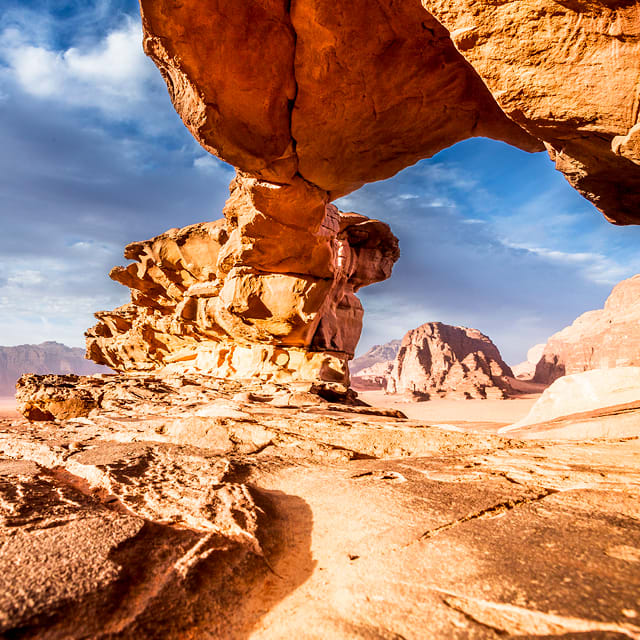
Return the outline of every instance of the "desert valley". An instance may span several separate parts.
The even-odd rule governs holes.
[[[219,2],[141,0],[142,47],[161,73],[176,113],[205,153],[190,168],[211,171],[214,155],[234,169],[221,218],[196,211],[197,222],[127,239],[123,264],[108,274],[129,296],[110,310],[95,309],[95,325],[86,329],[86,350],[52,341],[0,347],[0,636],[15,639],[360,639],[367,640],[579,638],[640,640],[640,273],[629,265],[604,269],[602,253],[570,253],[495,241],[474,230],[475,252],[487,245],[505,261],[524,253],[557,261],[555,275],[581,264],[599,286],[621,272],[601,309],[589,309],[529,350],[526,361],[510,365],[484,330],[425,317],[402,336],[390,325],[386,341],[355,357],[364,326],[376,315],[364,312],[362,289],[389,280],[404,248],[389,223],[344,209],[350,195],[469,138],[491,138],[531,154],[545,152],[573,188],[616,226],[640,225],[640,1],[595,2],[435,0],[336,4],[322,0]],[[19,40],[21,21],[8,34],[18,81],[38,69],[38,93],[58,94],[39,66],[87,81],[99,66],[109,119],[118,109],[113,79],[128,69],[123,35],[113,31],[95,56],[70,45],[59,55]],[[97,213],[78,209],[78,224],[94,223],[101,242],[87,243],[70,232],[61,245],[80,255],[69,289],[93,303],[82,269],[114,243],[113,229]],[[27,262],[19,277],[0,275],[0,287],[49,286],[56,265],[43,275]],[[68,191],[108,184],[99,176],[84,182],[71,176]],[[145,137],[161,137],[145,104]],[[498,278],[525,289],[525,280],[505,269]],[[419,211],[418,195],[403,193],[393,197]],[[416,307],[430,294],[428,285],[410,298]],[[433,229],[443,205],[431,202]],[[124,119],[118,126],[132,136],[136,126]],[[484,228],[486,220],[466,219],[466,227]],[[127,14],[126,26],[139,29],[138,17]],[[41,325],[63,331],[48,321],[43,303]],[[186,155],[190,147],[175,144],[171,153]],[[135,71],[133,87],[143,84],[144,71]],[[551,317],[552,309],[541,299],[540,314]],[[464,227],[451,218],[452,238]]]

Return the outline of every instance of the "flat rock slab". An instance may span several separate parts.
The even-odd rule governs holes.
[[[31,638],[443,638],[640,638],[640,440],[636,438],[582,442],[515,441],[484,434],[452,432],[392,416],[333,410],[331,402],[276,408],[264,393],[239,395],[237,388],[213,391],[190,385],[179,391],[171,389],[159,397],[129,389],[83,418],[33,423],[23,419],[0,421],[0,629],[8,637]],[[203,406],[228,407],[227,415],[202,410]]]

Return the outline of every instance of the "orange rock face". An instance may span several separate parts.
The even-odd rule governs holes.
[[[300,177],[328,193],[331,200],[368,182],[386,177],[461,140],[475,136],[493,137],[530,151],[547,150],[573,186],[597,205],[611,221],[624,224],[639,222],[640,176],[638,144],[640,49],[640,1],[634,0],[559,3],[554,0],[516,0],[502,4],[483,0],[428,0],[405,2],[355,0],[343,5],[320,0],[298,0],[294,3],[266,0],[239,5],[228,0],[173,2],[141,0],[146,50],[164,73],[177,112],[204,147],[253,177],[288,185]]]
[[[363,309],[354,293],[361,287],[387,278],[399,254],[397,240],[386,225],[357,214],[343,214],[327,203],[325,195],[301,181],[284,187],[240,175],[232,184],[231,195],[225,209],[226,219],[169,231],[146,242],[135,242],[126,248],[125,257],[135,261],[127,267],[114,267],[110,276],[132,290],[132,302],[113,311],[97,313],[99,323],[86,334],[89,358],[120,371],[164,370],[203,373],[227,377],[348,383],[347,359],[352,358],[361,330]],[[296,211],[303,211],[317,223],[304,231],[297,226]]]
[[[600,208],[611,221],[622,223],[638,223],[640,215],[640,170],[637,157],[640,98],[638,79],[640,72],[640,3],[633,0],[607,0],[558,2],[554,0],[519,0],[495,3],[484,0],[422,0],[422,5],[448,29],[457,48],[479,74],[506,115],[535,137],[543,141],[556,165],[574,187]]]
[[[535,381],[549,384],[560,377],[594,369],[612,369],[617,367],[640,366],[640,274],[616,284],[603,309],[587,312],[576,319],[572,325],[553,335],[546,344],[541,358],[536,366]]]
[[[488,337],[475,329],[437,323],[428,323],[408,332],[404,337],[390,373],[387,377],[387,392],[411,395],[428,399],[432,397],[483,398],[505,398],[511,389],[506,377],[513,377],[512,371],[502,359],[497,348]]]

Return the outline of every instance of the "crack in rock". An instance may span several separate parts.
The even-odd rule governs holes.
[[[540,612],[522,607],[463,596],[435,588],[434,591],[441,593],[445,604],[451,608],[463,614],[478,623],[495,630],[500,633],[506,633],[510,635],[547,636],[571,633],[609,632],[622,634],[633,640],[640,640],[640,627],[630,624],[607,622]]]
[[[425,532],[417,540],[424,540],[429,539],[442,532],[464,523],[474,520],[495,518],[517,507],[539,501],[553,494],[558,493],[558,490],[547,488],[535,495],[512,500],[507,500],[470,514]]]

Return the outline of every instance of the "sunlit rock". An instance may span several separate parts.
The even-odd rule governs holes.
[[[480,398],[505,398],[511,390],[507,377],[513,377],[512,371],[503,361],[497,348],[489,338],[475,329],[457,327],[436,322],[425,324],[407,333],[404,337],[390,373],[387,377],[387,392],[427,399],[435,397]]]
[[[560,377],[593,369],[607,369],[619,367],[640,366],[640,275],[636,275],[617,284],[602,309],[587,312],[578,317],[573,324],[550,337],[536,368],[534,381],[548,384]]]
[[[232,378],[260,377],[266,380],[292,380],[348,383],[347,360],[352,357],[361,332],[363,309],[355,294],[360,287],[388,278],[399,254],[397,241],[387,225],[356,214],[342,214],[312,187],[301,181],[295,186],[279,186],[240,176],[232,183],[231,196],[225,208],[226,219],[169,231],[148,241],[132,243],[126,249],[124,256],[134,261],[130,266],[113,268],[111,277],[132,290],[131,302],[111,312],[97,313],[98,324],[86,333],[88,357],[119,371],[144,371],[159,370],[193,372]],[[315,226],[307,229],[296,227],[300,210],[316,220]],[[272,194],[284,191],[283,199]]]

